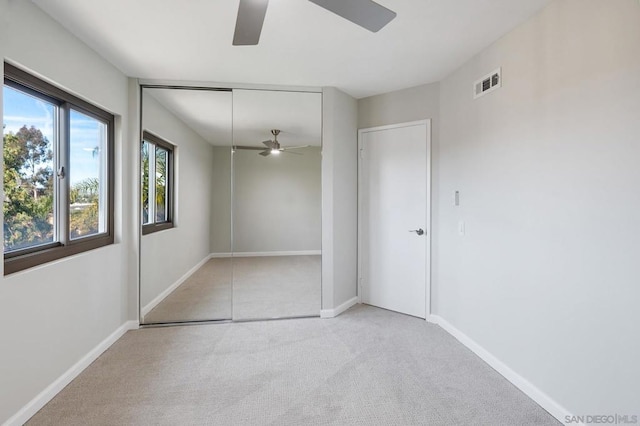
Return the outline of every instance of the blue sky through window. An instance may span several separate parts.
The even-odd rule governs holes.
[[[100,157],[95,150],[97,146],[100,153],[104,151],[104,145],[105,125],[94,119],[78,112],[71,111],[71,133],[70,146],[71,160],[70,181],[71,185],[88,178],[98,178]],[[34,126],[39,129],[52,145],[54,141],[54,124],[55,106],[44,101],[7,86],[3,86],[3,119],[4,133],[12,132],[17,133],[22,126]]]
[[[106,125],[79,112],[72,110],[70,114],[70,181],[72,185],[77,182],[87,178],[92,178],[99,179],[100,175],[100,155],[105,152],[104,142],[105,138],[102,136],[106,134]]]

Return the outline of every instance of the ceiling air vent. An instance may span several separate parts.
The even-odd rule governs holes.
[[[474,84],[474,100],[488,93],[501,87],[502,85],[501,72],[501,68],[499,68],[489,74],[478,80]]]

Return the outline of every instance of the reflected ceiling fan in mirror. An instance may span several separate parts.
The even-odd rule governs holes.
[[[377,32],[385,26],[396,17],[396,13],[371,0],[308,0],[311,2],[372,32]],[[258,45],[264,20],[269,0],[240,0],[234,36],[233,45]]]
[[[282,147],[278,141],[278,135],[282,132],[278,129],[272,129],[271,132],[273,136],[273,140],[267,140],[262,142],[266,148],[259,147],[245,146],[235,146],[234,149],[249,150],[260,150],[259,155],[266,157],[272,155],[278,155],[282,152],[291,154],[302,155],[302,154],[291,150],[306,148],[311,145],[296,146],[290,147]]]

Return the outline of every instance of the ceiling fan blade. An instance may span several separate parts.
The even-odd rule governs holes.
[[[259,41],[262,28],[269,0],[240,0],[233,42],[233,46],[244,45],[257,45]]]
[[[265,149],[262,147],[244,146],[238,145],[236,145],[232,148],[242,150],[259,150],[261,151]]]
[[[264,141],[262,143],[269,148],[274,148],[274,141],[268,140]]]
[[[283,149],[282,149],[279,151],[289,154],[299,155],[303,155],[302,153],[294,152],[295,151],[290,151]]]
[[[295,149],[299,149],[306,148],[310,147],[312,145],[306,145],[302,146],[298,146],[286,147],[282,148],[283,151]]]
[[[265,157],[270,155],[271,154],[271,150],[269,149],[270,150],[265,150],[259,153],[259,155],[263,156]]]
[[[377,32],[395,18],[397,14],[381,5],[371,0],[308,0],[372,32]]]

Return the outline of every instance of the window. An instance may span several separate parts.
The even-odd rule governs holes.
[[[144,130],[141,149],[142,215],[142,231],[143,235],[173,227],[173,162],[174,146],[161,138]]]
[[[50,261],[113,243],[113,160],[114,116],[82,100],[11,65],[4,63],[3,124],[4,198],[3,202],[4,224],[4,275],[8,274]]]

